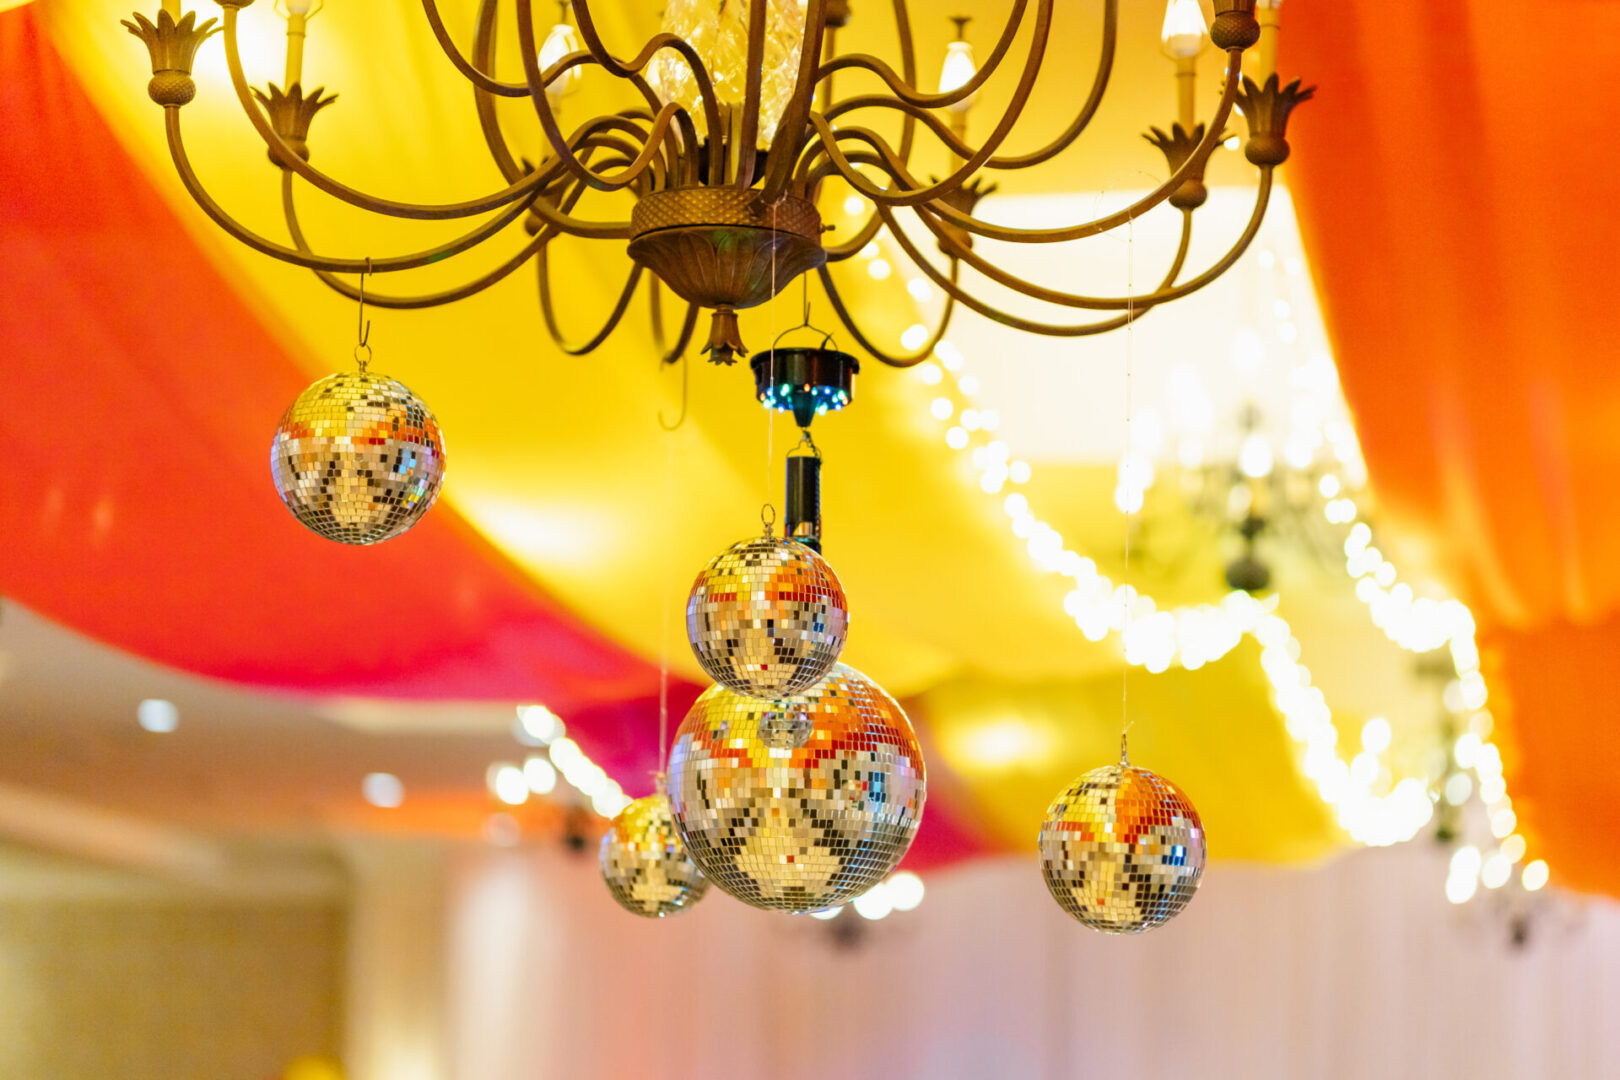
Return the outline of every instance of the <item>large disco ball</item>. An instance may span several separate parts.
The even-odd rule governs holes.
[[[838,659],[847,637],[849,616],[843,589],[828,563],[814,550],[797,541],[765,536],[736,543],[712,559],[695,580],[687,604],[688,637],[699,663],[713,680],[738,693],[761,698],[784,697],[806,691],[826,676]]]
[[[383,375],[348,371],[324,378],[303,391],[282,417],[273,441],[271,459],[274,483],[285,505],[304,526],[327,539],[354,545],[372,544],[395,537],[410,529],[432,505],[440,488],[445,468],[444,444],[437,420],[423,402],[401,383]]]
[[[601,842],[599,859],[602,876],[613,898],[628,911],[648,918],[661,918],[689,908],[706,894],[709,882],[687,855],[675,828],[669,798],[661,793],[631,802],[613,821]]]
[[[714,685],[698,699],[678,729],[670,758],[670,797],[677,827],[687,851],[709,879],[732,896],[755,907],[798,913],[820,910],[850,901],[884,879],[908,851],[921,819],[925,797],[925,768],[916,737],[902,709],[874,681],[842,663],[805,694],[767,702]]]
[[[1047,886],[1061,908],[1087,926],[1106,933],[1133,934],[1152,930],[1180,914],[1197,890],[1206,859],[1206,840],[1200,817],[1185,793],[1154,773],[1122,763],[1087,772],[1059,794],[1047,811],[1038,839],[1041,864]]]

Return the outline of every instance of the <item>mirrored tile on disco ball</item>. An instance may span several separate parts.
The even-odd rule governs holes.
[[[617,816],[602,839],[599,854],[600,872],[613,898],[628,911],[645,917],[662,918],[686,909],[705,896],[709,883],[685,850],[676,831],[667,795],[655,795],[634,801]]]
[[[698,699],[677,732],[670,760],[670,795],[677,826],[687,850],[708,878],[729,894],[756,907],[800,913],[838,906],[884,880],[908,850],[920,823],[926,792],[925,767],[915,735],[900,706],[867,677],[842,664],[807,693],[777,702],[758,700],[716,685]],[[798,746],[778,746],[777,732],[793,727],[782,716],[808,717],[810,732]]]
[[[408,388],[387,376],[358,372],[330,375],[307,388],[284,414],[273,439],[271,460],[274,483],[285,505],[304,526],[327,539],[360,546],[398,537],[414,525],[434,502],[444,476],[445,458],[442,434],[432,413]]]
[[[1049,807],[1038,839],[1043,875],[1054,898],[1065,911],[1089,927],[1109,933],[1131,934],[1152,930],[1180,914],[1197,890],[1206,859],[1206,840],[1200,817],[1187,796],[1167,780],[1141,768],[1116,765],[1090,771],[1065,789]]]
[[[846,598],[833,570],[819,554],[800,542],[763,536],[739,542],[714,558],[697,577],[687,601],[688,637],[699,663],[711,679],[739,693],[764,698],[787,696],[807,690],[825,676],[840,655],[847,636],[849,618]]]

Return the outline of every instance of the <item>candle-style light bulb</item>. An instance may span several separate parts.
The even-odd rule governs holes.
[[[545,70],[572,53],[581,51],[581,42],[576,30],[566,19],[570,4],[565,0],[560,4],[561,14],[558,24],[554,25],[539,48],[538,59],[541,69]],[[578,87],[582,77],[582,68],[576,65],[570,68],[546,86],[547,94],[554,104],[561,98],[574,92]]]
[[[1257,64],[1258,82],[1263,83],[1278,70],[1278,40],[1281,0],[1258,0],[1256,15],[1260,30],[1257,52]]]
[[[970,82],[977,73],[976,59],[972,45],[965,38],[965,29],[970,18],[956,15],[953,19],[957,27],[957,38],[948,44],[941,70],[938,88],[940,94],[952,93]],[[949,106],[954,112],[965,113],[971,108],[977,96],[976,91]]]
[[[1168,0],[1161,36],[1164,52],[1175,60],[1178,95],[1178,121],[1184,129],[1191,131],[1196,122],[1196,76],[1197,58],[1207,39],[1207,27],[1199,0]]]
[[[287,23],[287,44],[283,86],[287,89],[301,82],[302,66],[308,19],[320,10],[324,3],[315,0],[283,0],[282,6],[286,13]]]
[[[1203,48],[1209,32],[1198,0],[1169,0],[1161,30],[1161,39],[1164,50],[1170,57],[1177,59],[1190,59],[1196,57]]]

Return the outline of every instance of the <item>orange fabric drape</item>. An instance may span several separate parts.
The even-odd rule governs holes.
[[[1295,3],[1285,8],[1284,69],[1320,85],[1318,98],[1295,114],[1290,178],[1331,336],[1386,524],[1426,534],[1480,620],[1482,649],[1510,735],[1509,790],[1559,883],[1620,894],[1620,836],[1600,827],[1620,806],[1620,735],[1609,716],[1620,699],[1611,672],[1620,650],[1620,377],[1612,346],[1620,331],[1620,306],[1607,287],[1620,241],[1620,161],[1603,108],[1620,73],[1620,6],[1567,0],[1517,6],[1491,0],[1407,4],[1395,15],[1384,5]]]

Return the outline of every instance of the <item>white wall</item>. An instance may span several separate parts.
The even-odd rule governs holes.
[[[1620,1077],[1620,1052],[1611,1045],[1620,1024],[1620,906],[1558,902],[1538,916],[1528,949],[1510,948],[1505,924],[1481,907],[1462,912],[1444,902],[1439,857],[1418,845],[1405,850],[1362,853],[1311,871],[1216,865],[1183,918],[1144,939],[1108,939],[1082,929],[1053,906],[1030,860],[999,860],[932,876],[922,908],[874,925],[858,948],[836,947],[831,924],[752,911],[716,892],[688,914],[655,924],[616,909],[595,876],[594,860],[555,852],[463,851],[453,859],[447,893],[449,965],[447,1036],[456,1080],[535,1080],[539,1078],[736,1078],[1225,1077]]]

